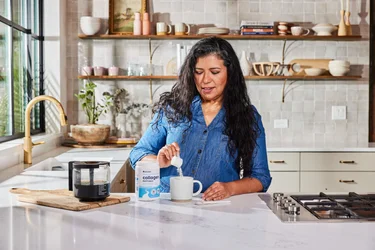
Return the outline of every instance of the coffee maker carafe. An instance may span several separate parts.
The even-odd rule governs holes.
[[[110,163],[103,161],[70,161],[69,164],[69,190],[73,191],[75,197],[79,198],[82,201],[94,201],[103,200],[110,195]]]

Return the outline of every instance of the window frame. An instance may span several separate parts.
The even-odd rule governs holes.
[[[375,142],[375,3],[374,1],[370,1],[370,45],[369,68],[369,142]]]
[[[9,6],[9,19],[4,16],[0,15],[0,22],[11,28],[11,35],[7,42],[7,47],[13,47],[14,42],[13,39],[13,31],[16,30],[27,36],[26,41],[26,50],[24,55],[28,62],[32,60],[30,53],[30,46],[33,46],[32,40],[39,41],[38,46],[38,69],[39,87],[38,91],[40,94],[44,94],[44,22],[43,24],[44,16],[44,0],[25,0],[27,17],[26,24],[26,28],[14,21],[13,12],[13,0],[5,0]],[[9,80],[11,84],[11,100],[10,102],[12,106],[12,135],[0,136],[0,143],[24,137],[24,132],[20,133],[15,133],[14,112],[14,63],[13,54],[10,54],[10,73]],[[45,109],[44,102],[40,102],[39,111],[39,120],[40,128],[31,130],[31,134],[36,134],[45,132]],[[27,96],[32,97],[32,77],[33,65],[27,63],[26,69],[27,81]],[[31,16],[34,9],[31,4],[37,2],[38,6],[38,33],[33,33]],[[30,101],[31,97],[27,100]]]

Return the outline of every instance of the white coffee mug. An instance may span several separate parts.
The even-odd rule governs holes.
[[[201,192],[203,187],[201,182],[197,180],[193,180],[193,178],[191,177],[185,176],[181,177],[177,176],[178,177],[171,177],[170,180],[170,186],[171,200],[174,201],[191,201],[193,196],[197,196]],[[199,188],[198,192],[193,193],[193,185],[194,183],[198,183],[200,187]]]
[[[291,26],[291,31],[292,35],[297,36],[304,35],[304,36],[309,34],[310,30],[308,29],[304,29],[303,27],[299,26],[293,26],[292,28]],[[305,34],[304,31],[307,31]]]
[[[164,22],[157,22],[156,25],[156,29],[157,35],[164,35],[171,34],[172,29],[171,25],[167,24]]]
[[[182,23],[176,23],[175,26],[175,35],[188,35],[190,32],[190,25]]]

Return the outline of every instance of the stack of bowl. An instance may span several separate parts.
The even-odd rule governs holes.
[[[333,60],[329,62],[329,71],[332,76],[343,76],[347,74],[350,70],[350,63],[349,61],[339,60]]]
[[[101,24],[101,19],[99,18],[88,16],[84,16],[80,18],[80,27],[82,31],[85,35],[94,35],[100,30]]]

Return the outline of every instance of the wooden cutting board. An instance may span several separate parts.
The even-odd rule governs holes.
[[[292,75],[296,75],[301,76],[306,74],[304,70],[306,68],[321,68],[326,69],[326,72],[322,75],[329,75],[329,62],[333,59],[295,59],[289,62],[290,67],[289,72]],[[294,71],[293,72],[293,68],[298,68],[298,70]]]
[[[46,206],[63,209],[75,211],[79,211],[102,207],[117,204],[126,202],[130,200],[130,197],[126,196],[121,196],[111,195],[102,201],[88,202],[81,202],[78,198],[74,197],[73,192],[66,189],[50,190],[32,190],[24,188],[12,188],[10,191],[11,193],[20,194],[17,199],[22,202],[31,203]]]

